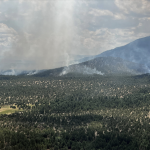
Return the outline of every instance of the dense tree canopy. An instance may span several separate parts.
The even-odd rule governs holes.
[[[65,150],[69,149],[74,150],[96,150],[101,149],[106,150],[110,149],[117,150],[135,149],[150,150],[150,123],[149,125],[150,117],[150,83],[149,76],[137,77],[127,76],[125,77],[121,76],[117,77],[101,76],[96,75],[92,76],[75,76],[53,77],[46,78],[42,77],[24,76],[17,77],[11,76],[0,76],[0,149],[5,150],[35,150],[50,149],[55,150],[60,149]],[[9,111],[12,111],[16,113],[10,113]]]

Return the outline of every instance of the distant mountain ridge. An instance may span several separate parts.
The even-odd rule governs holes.
[[[125,60],[139,64],[141,64],[145,65],[146,68],[147,66],[147,70],[149,73],[150,69],[150,36],[142,38],[141,38],[134,41],[124,46],[115,48],[116,49],[109,50],[104,52],[100,54],[95,56],[96,57],[113,57],[117,58],[117,57],[122,59]]]

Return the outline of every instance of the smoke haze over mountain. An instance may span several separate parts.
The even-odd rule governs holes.
[[[138,0],[135,2],[134,0],[121,2],[117,0],[107,1],[104,0],[100,1],[95,0],[91,1],[67,0],[43,1],[23,1],[25,0],[11,1],[0,1],[0,62],[0,70],[14,69],[21,70],[30,70],[35,69],[35,70],[55,68],[62,66],[68,66],[73,60],[77,60],[75,56],[80,55],[95,55],[110,49],[127,44],[136,39],[150,35],[149,25],[150,23],[150,1],[146,0]]]

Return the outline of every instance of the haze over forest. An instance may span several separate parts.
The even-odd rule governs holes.
[[[137,39],[150,36],[150,31],[149,27],[150,21],[150,0],[135,0],[125,1],[116,0],[106,1],[104,0],[100,1],[96,0],[91,1],[87,0],[74,0],[36,1],[28,1],[20,0],[14,1],[8,0],[0,2],[0,61],[0,70],[16,69],[19,70],[31,70],[33,69],[38,70],[55,68],[68,65],[73,62],[78,63],[79,59],[89,56],[97,55],[107,50],[108,50],[125,45]]]

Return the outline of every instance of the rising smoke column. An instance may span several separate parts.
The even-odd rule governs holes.
[[[19,70],[28,70],[37,69],[35,70],[54,68],[62,66],[68,66],[72,58],[70,54],[75,52],[78,48],[77,48],[80,43],[79,39],[78,30],[75,23],[74,16],[75,4],[76,4],[75,0],[64,1],[60,0],[54,1],[43,1],[45,2],[38,1],[36,4],[34,1],[28,2],[30,1],[23,1],[19,3],[15,2],[8,2],[13,4],[17,3],[15,10],[14,5],[9,4],[12,8],[14,13],[19,17],[24,19],[24,22],[19,24],[16,20],[11,19],[12,23],[16,26],[20,25],[19,31],[16,29],[15,37],[12,43],[9,51],[5,51],[0,59],[1,66],[0,70],[6,69]],[[28,7],[26,10],[20,9],[24,6]]]

